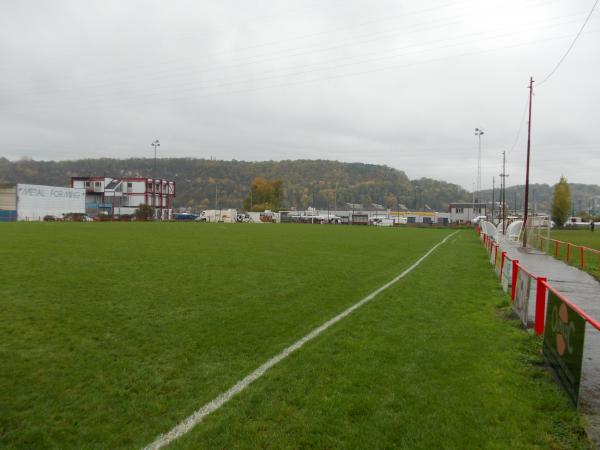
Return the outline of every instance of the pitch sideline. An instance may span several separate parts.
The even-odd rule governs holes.
[[[399,281],[421,264],[427,257],[459,231],[455,231],[444,238],[400,274],[359,301],[301,338],[267,361],[227,390],[197,410],[166,433],[158,436],[153,442],[146,446],[143,450],[157,450],[171,443],[188,432],[198,424],[208,415],[217,410],[227,402],[235,395],[241,392],[253,382],[262,376],[272,367],[332,326],[349,315],[357,309],[369,302],[382,292]]]

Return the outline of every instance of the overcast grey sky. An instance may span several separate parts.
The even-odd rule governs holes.
[[[492,176],[500,173],[501,151],[508,151],[509,184],[523,184],[527,124],[523,123],[529,75],[540,81],[554,68],[584,21],[595,0],[411,1],[371,0],[147,1],[61,1],[0,1],[0,155],[12,160],[27,156],[37,159],[66,159],[104,157],[151,157],[153,139],[161,139],[160,156],[249,160],[317,158],[385,164],[405,171],[410,178],[431,177],[458,183],[471,191],[476,178],[477,141],[472,129],[483,128],[483,188],[491,187]],[[571,182],[600,183],[600,13],[597,9],[574,48],[558,71],[534,93],[532,146],[532,181],[554,183],[564,173]]]

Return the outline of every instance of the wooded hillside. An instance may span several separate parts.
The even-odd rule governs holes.
[[[218,190],[219,207],[242,208],[254,177],[261,176],[268,180],[282,179],[284,192],[282,208],[315,206],[321,208],[334,207],[336,187],[338,208],[342,208],[345,203],[379,204],[396,209],[398,202],[410,208],[424,209],[427,204],[431,209],[445,210],[449,202],[470,200],[471,195],[458,185],[425,178],[410,181],[404,172],[386,166],[321,160],[267,161],[263,162],[225,161],[185,158],[165,158],[158,160],[156,176],[175,180],[177,184],[177,197],[174,206],[188,206],[200,209],[215,207],[215,189]],[[67,186],[71,176],[103,175],[112,176],[152,176],[154,159],[90,159],[66,161],[41,161],[29,160],[11,161],[0,157],[0,182],[44,184]]]

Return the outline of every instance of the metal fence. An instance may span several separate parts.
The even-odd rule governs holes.
[[[535,334],[543,337],[543,352],[545,359],[557,376],[558,380],[573,403],[577,406],[579,399],[579,388],[583,364],[584,340],[588,323],[595,332],[600,331],[600,323],[548,282],[546,277],[531,273],[516,259],[512,259],[493,238],[477,230],[489,256],[489,260],[496,272],[505,293],[510,293],[511,306],[525,329],[532,328]],[[596,250],[551,239],[555,246],[566,244],[566,261],[569,261],[569,252],[572,247],[579,249],[580,264],[583,269],[585,265],[585,250],[592,250],[596,256],[600,253]]]

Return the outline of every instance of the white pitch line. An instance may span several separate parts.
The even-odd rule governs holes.
[[[202,421],[206,416],[220,408],[234,396],[242,391],[253,382],[264,375],[269,369],[335,324],[349,315],[354,311],[373,299],[380,293],[397,282],[408,274],[440,246],[459,231],[455,231],[434,246],[402,273],[341,313],[326,322],[306,335],[260,366],[229,389],[222,393],[189,416],[166,433],[158,436],[152,443],[146,446],[143,450],[157,450],[169,444],[185,434]]]

